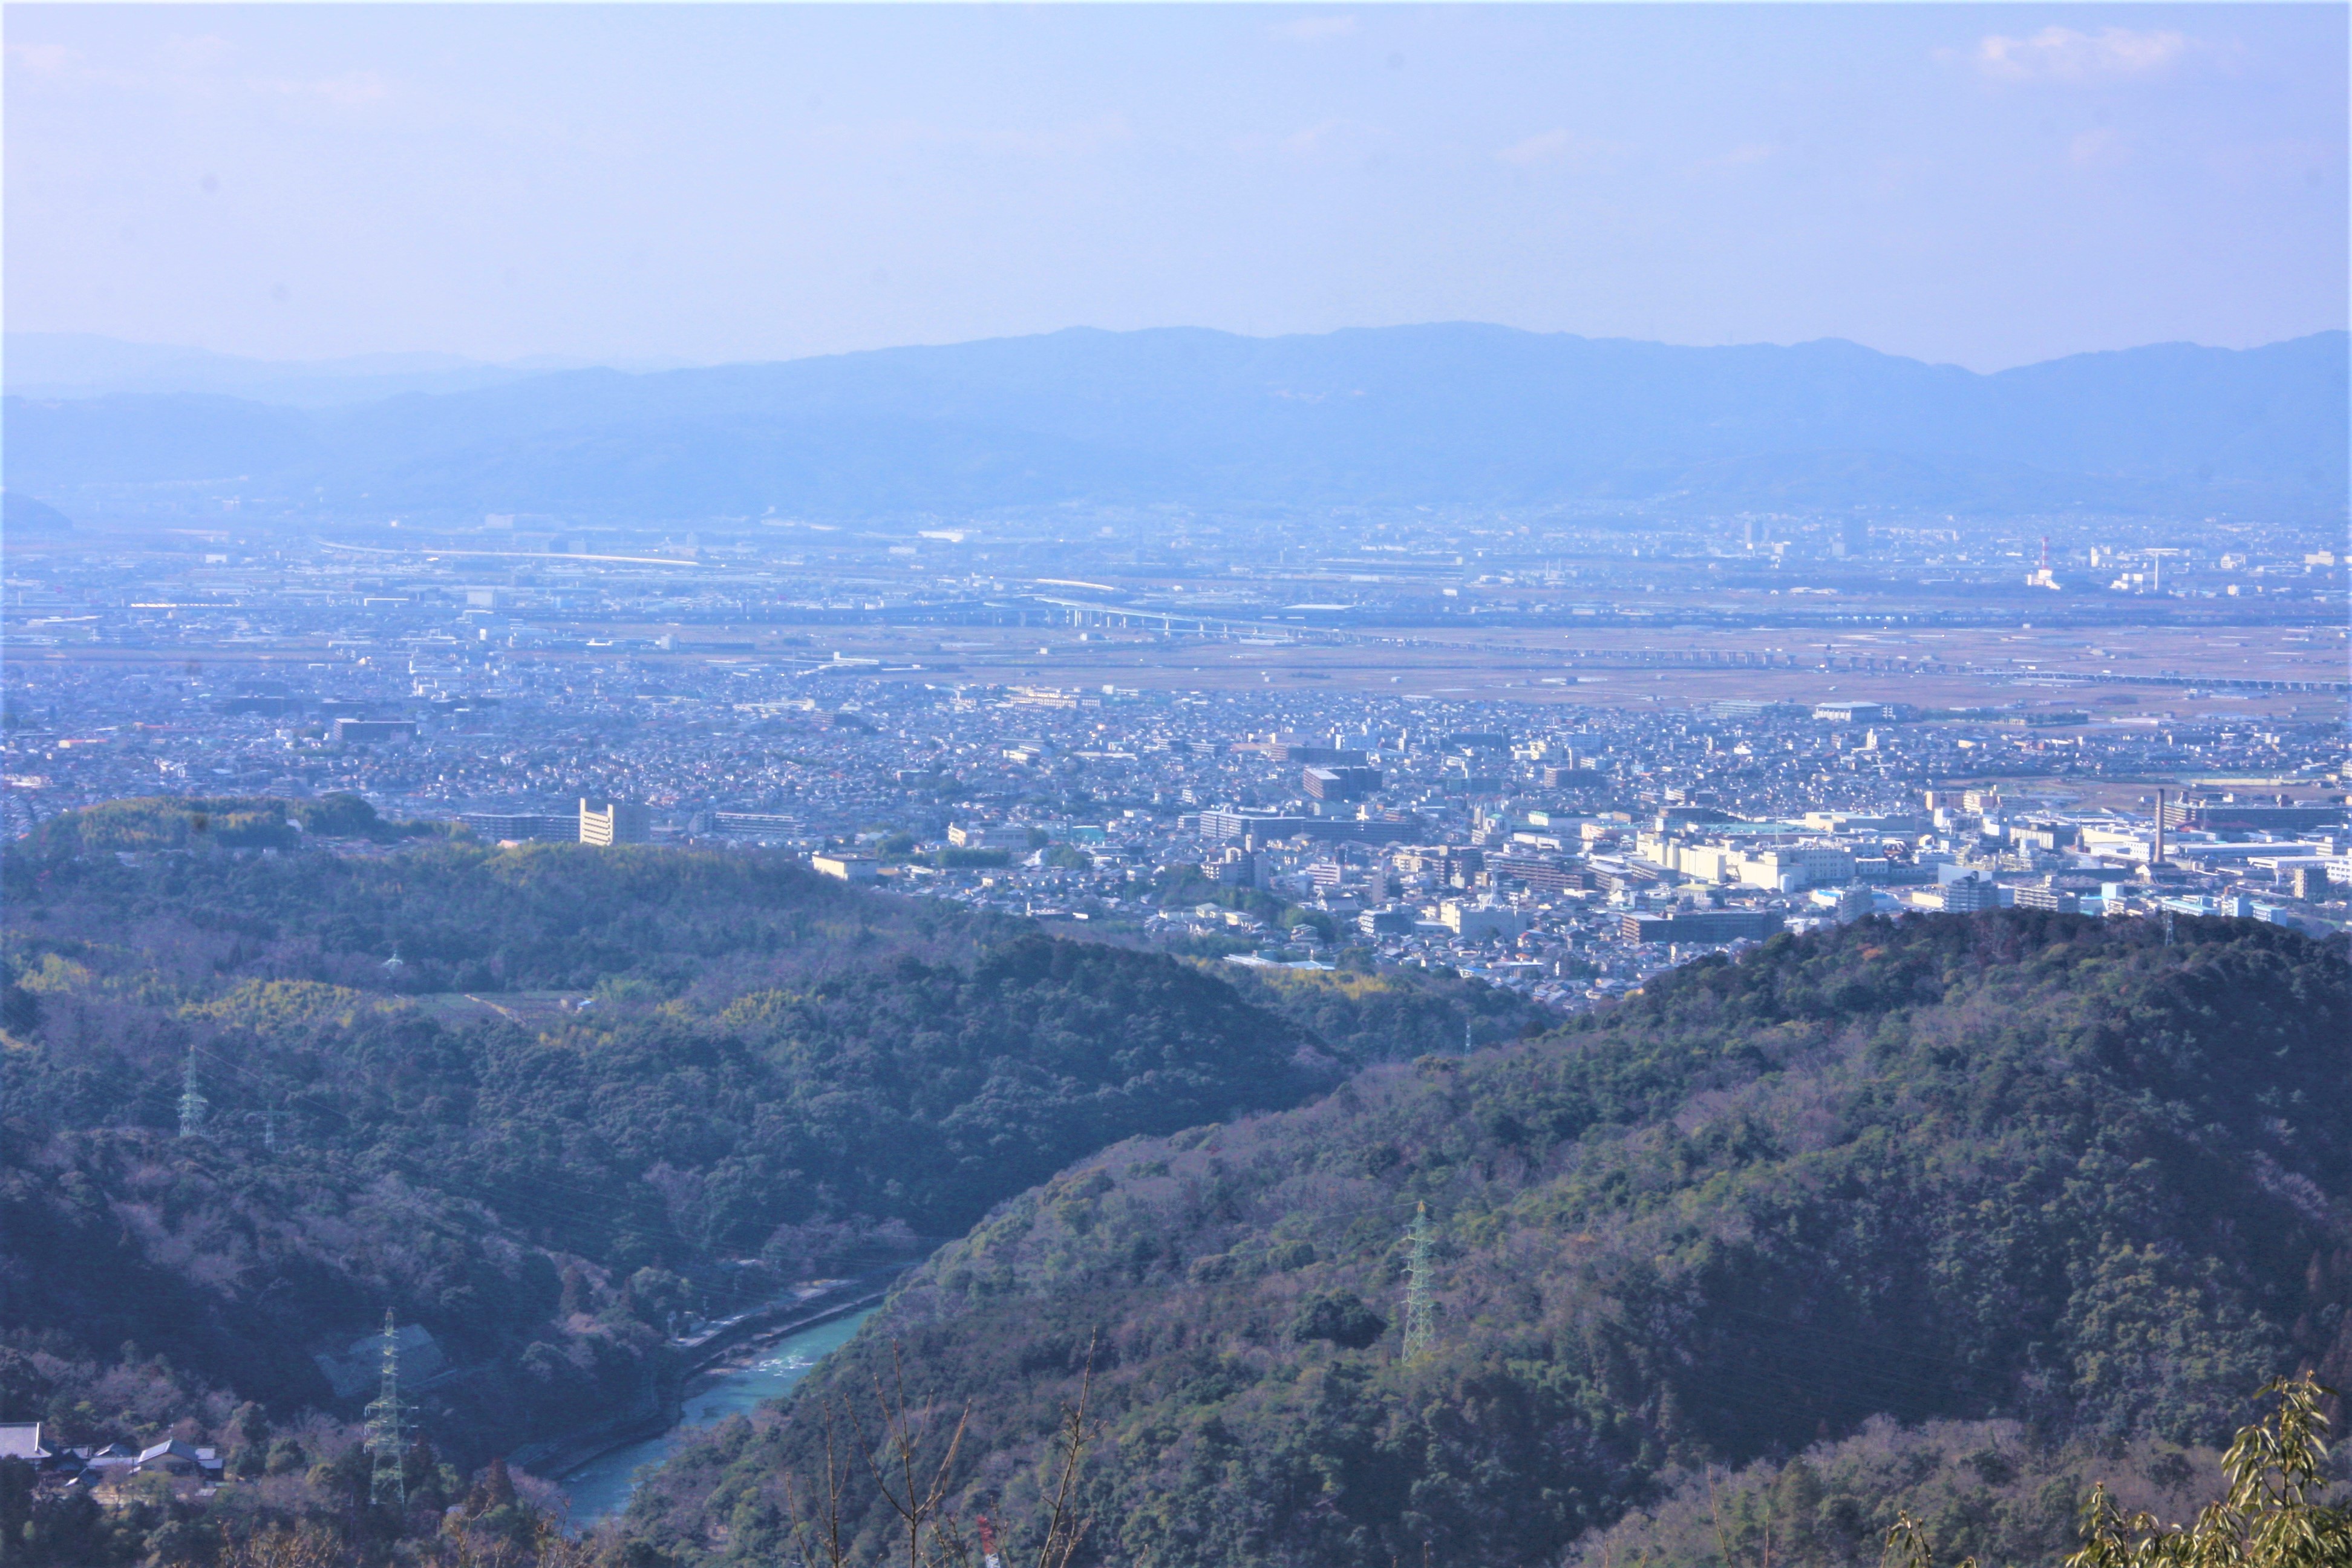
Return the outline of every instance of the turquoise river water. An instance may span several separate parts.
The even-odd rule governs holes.
[[[583,1525],[625,1509],[636,1486],[639,1471],[666,1458],[687,1435],[752,1408],[792,1389],[827,1353],[846,1342],[872,1311],[868,1309],[782,1338],[757,1350],[751,1362],[711,1375],[684,1399],[682,1418],[667,1431],[620,1448],[565,1475],[558,1481],[571,1500],[572,1522]]]

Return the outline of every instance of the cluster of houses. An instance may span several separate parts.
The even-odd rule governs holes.
[[[16,1461],[33,1466],[38,1483],[63,1489],[92,1489],[131,1475],[159,1473],[205,1482],[219,1480],[225,1465],[215,1447],[194,1446],[174,1437],[137,1451],[119,1444],[86,1448],[60,1447],[53,1450],[44,1446],[41,1423],[0,1424],[0,1462]]]
[[[119,1443],[76,1448],[45,1442],[43,1422],[0,1422],[0,1467],[14,1462],[32,1468],[36,1485],[48,1491],[98,1490],[134,1476],[162,1474],[206,1488],[225,1479],[226,1460],[217,1449],[173,1437],[137,1450]],[[383,1336],[374,1333],[353,1341],[344,1348],[318,1354],[314,1361],[340,1397],[350,1398],[365,1389],[381,1373]],[[415,1370],[426,1382],[447,1370],[446,1355],[427,1331],[412,1323],[395,1335],[403,1367]]]

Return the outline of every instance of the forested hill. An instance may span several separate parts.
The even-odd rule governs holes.
[[[1094,1561],[1193,1566],[1547,1563],[1634,1504],[1666,1503],[1678,1466],[1741,1461],[1845,1437],[1870,1422],[2015,1418],[2016,1442],[2210,1443],[2244,1417],[2260,1382],[2302,1363],[2352,1373],[2352,1015],[2343,949],[2252,921],[2122,922],[2011,911],[1854,925],[1680,969],[1609,1015],[1515,1047],[1370,1072],[1307,1108],[1118,1146],[1011,1202],[929,1263],[772,1425],[721,1426],[641,1491],[627,1522],[651,1561],[743,1563],[775,1560],[788,1477],[822,1473],[822,1400],[864,1405],[892,1353],[944,1431],[970,1401],[954,1509],[1027,1520],[1047,1438],[1094,1346],[1094,1411],[1106,1431],[1087,1471]],[[1943,1462],[1924,1445],[1910,1459],[1822,1461],[1864,1491],[1807,1524],[1805,1562],[1874,1561],[1899,1483],[1923,1494]],[[1414,1217],[1427,1207],[1431,1346],[1409,1361],[1401,1342]],[[2027,1523],[2063,1541],[2081,1489],[2065,1484],[2012,1498]],[[859,1484],[851,1498],[860,1561],[878,1560],[885,1518]],[[1962,1476],[1976,1489],[2051,1468],[1990,1459]]]
[[[599,855],[563,844],[503,850],[436,837],[390,858],[293,851],[320,837],[357,845],[401,843],[404,827],[383,822],[356,796],[294,804],[255,798],[120,800],[49,820],[0,858],[12,951],[36,956],[83,942],[110,973],[152,973],[179,986],[230,978],[310,980],[392,994],[585,989],[630,982],[662,1000],[725,996],[742,984],[907,951],[927,957],[966,958],[998,928],[950,906],[872,896],[814,875],[783,855],[685,853],[646,847]]]
[[[625,1406],[676,1315],[733,1311],[802,1277],[918,1251],[920,1237],[958,1234],[995,1204],[1114,1141],[1298,1103],[1330,1088],[1399,1004],[1378,984],[1294,1000],[1263,986],[1250,999],[1197,963],[1038,935],[1028,924],[844,887],[779,856],[409,840],[362,812],[311,811],[299,834],[271,804],[142,802],[65,819],[0,858],[6,982],[0,1006],[0,1420],[47,1419],[57,1441],[148,1443],[183,1419],[216,1433],[240,1400],[288,1419],[312,1406],[350,1414],[314,1360],[395,1315],[427,1329],[462,1374],[434,1385],[424,1410],[436,1442],[471,1464],[529,1435]],[[1484,1000],[1461,983],[1411,991],[1404,1015],[1449,1039]],[[190,1084],[203,1102],[198,1136],[178,1135]],[[299,847],[336,832],[352,836],[341,854]]]

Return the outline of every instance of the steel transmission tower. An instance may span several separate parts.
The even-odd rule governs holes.
[[[392,1310],[388,1307],[382,1339],[383,1369],[380,1395],[365,1407],[365,1447],[373,1459],[370,1500],[380,1505],[389,1502],[405,1511],[405,1409],[400,1398],[398,1374],[398,1339]]]
[[[1408,1281],[1403,1334],[1403,1357],[1408,1363],[1423,1359],[1433,1348],[1433,1333],[1431,1286],[1430,1230],[1425,1204],[1422,1204],[1409,1231]]]
[[[195,1048],[192,1046],[189,1050],[184,1073],[184,1089],[178,1102],[179,1134],[182,1138],[203,1136],[209,1103],[199,1089],[196,1073]]]

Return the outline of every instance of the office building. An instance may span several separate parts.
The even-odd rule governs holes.
[[[579,803],[578,841],[596,847],[646,843],[651,839],[651,815],[649,807],[638,803],[609,802],[599,809],[584,797]]]
[[[1586,870],[1559,859],[1528,855],[1498,854],[1486,856],[1484,868],[1491,877],[1514,879],[1534,891],[1554,893],[1591,888],[1592,879]]]
[[[1784,915],[1775,910],[1679,910],[1664,916],[1624,915],[1620,923],[1621,939],[1639,942],[1678,942],[1700,944],[1720,944],[1741,939],[1762,940],[1783,930]]]
[[[579,823],[575,818],[560,815],[513,813],[463,813],[457,819],[478,837],[494,842],[571,842],[579,840]]]
[[[722,837],[753,839],[798,837],[803,826],[797,817],[781,814],[716,811],[709,814],[709,830]]]
[[[948,842],[951,847],[973,849],[1025,850],[1031,847],[1027,828],[1016,826],[964,824],[952,824],[947,830]]]
[[[1328,801],[1359,800],[1378,792],[1382,783],[1382,773],[1370,767],[1314,765],[1304,768],[1302,781],[1305,793],[1314,799]]]
[[[372,744],[408,742],[414,740],[416,729],[415,722],[408,721],[384,721],[343,717],[333,720],[332,738],[337,744]]]
[[[1941,884],[1934,892],[1944,912],[1958,913],[1994,910],[2000,907],[2000,889],[1990,881],[1971,876]]]
[[[1527,928],[1527,920],[1523,913],[1507,906],[1448,900],[1440,905],[1440,921],[1448,930],[1464,938],[1475,941],[1498,937],[1507,940],[1517,939]]]
[[[1854,879],[1854,856],[1849,848],[1829,845],[1803,845],[1778,847],[1746,856],[1738,864],[1738,879],[1746,885],[1779,891],[1795,891],[1816,886],[1843,885]]]
[[[2165,802],[2160,810],[2164,827],[2197,831],[2240,831],[2290,832],[2344,826],[2347,815],[2345,806],[2318,802],[2284,805],[2213,800]]]
[[[1400,822],[1379,818],[1359,819],[1210,808],[1199,814],[1198,830],[1203,838],[1214,841],[1235,841],[1251,837],[1264,844],[1297,836],[1323,841],[1402,842],[1419,835],[1421,825],[1411,821]]]
[[[1873,723],[1885,721],[1893,716],[1885,704],[1873,701],[1833,701],[1816,704],[1811,712],[1814,720],[1843,724]]]

